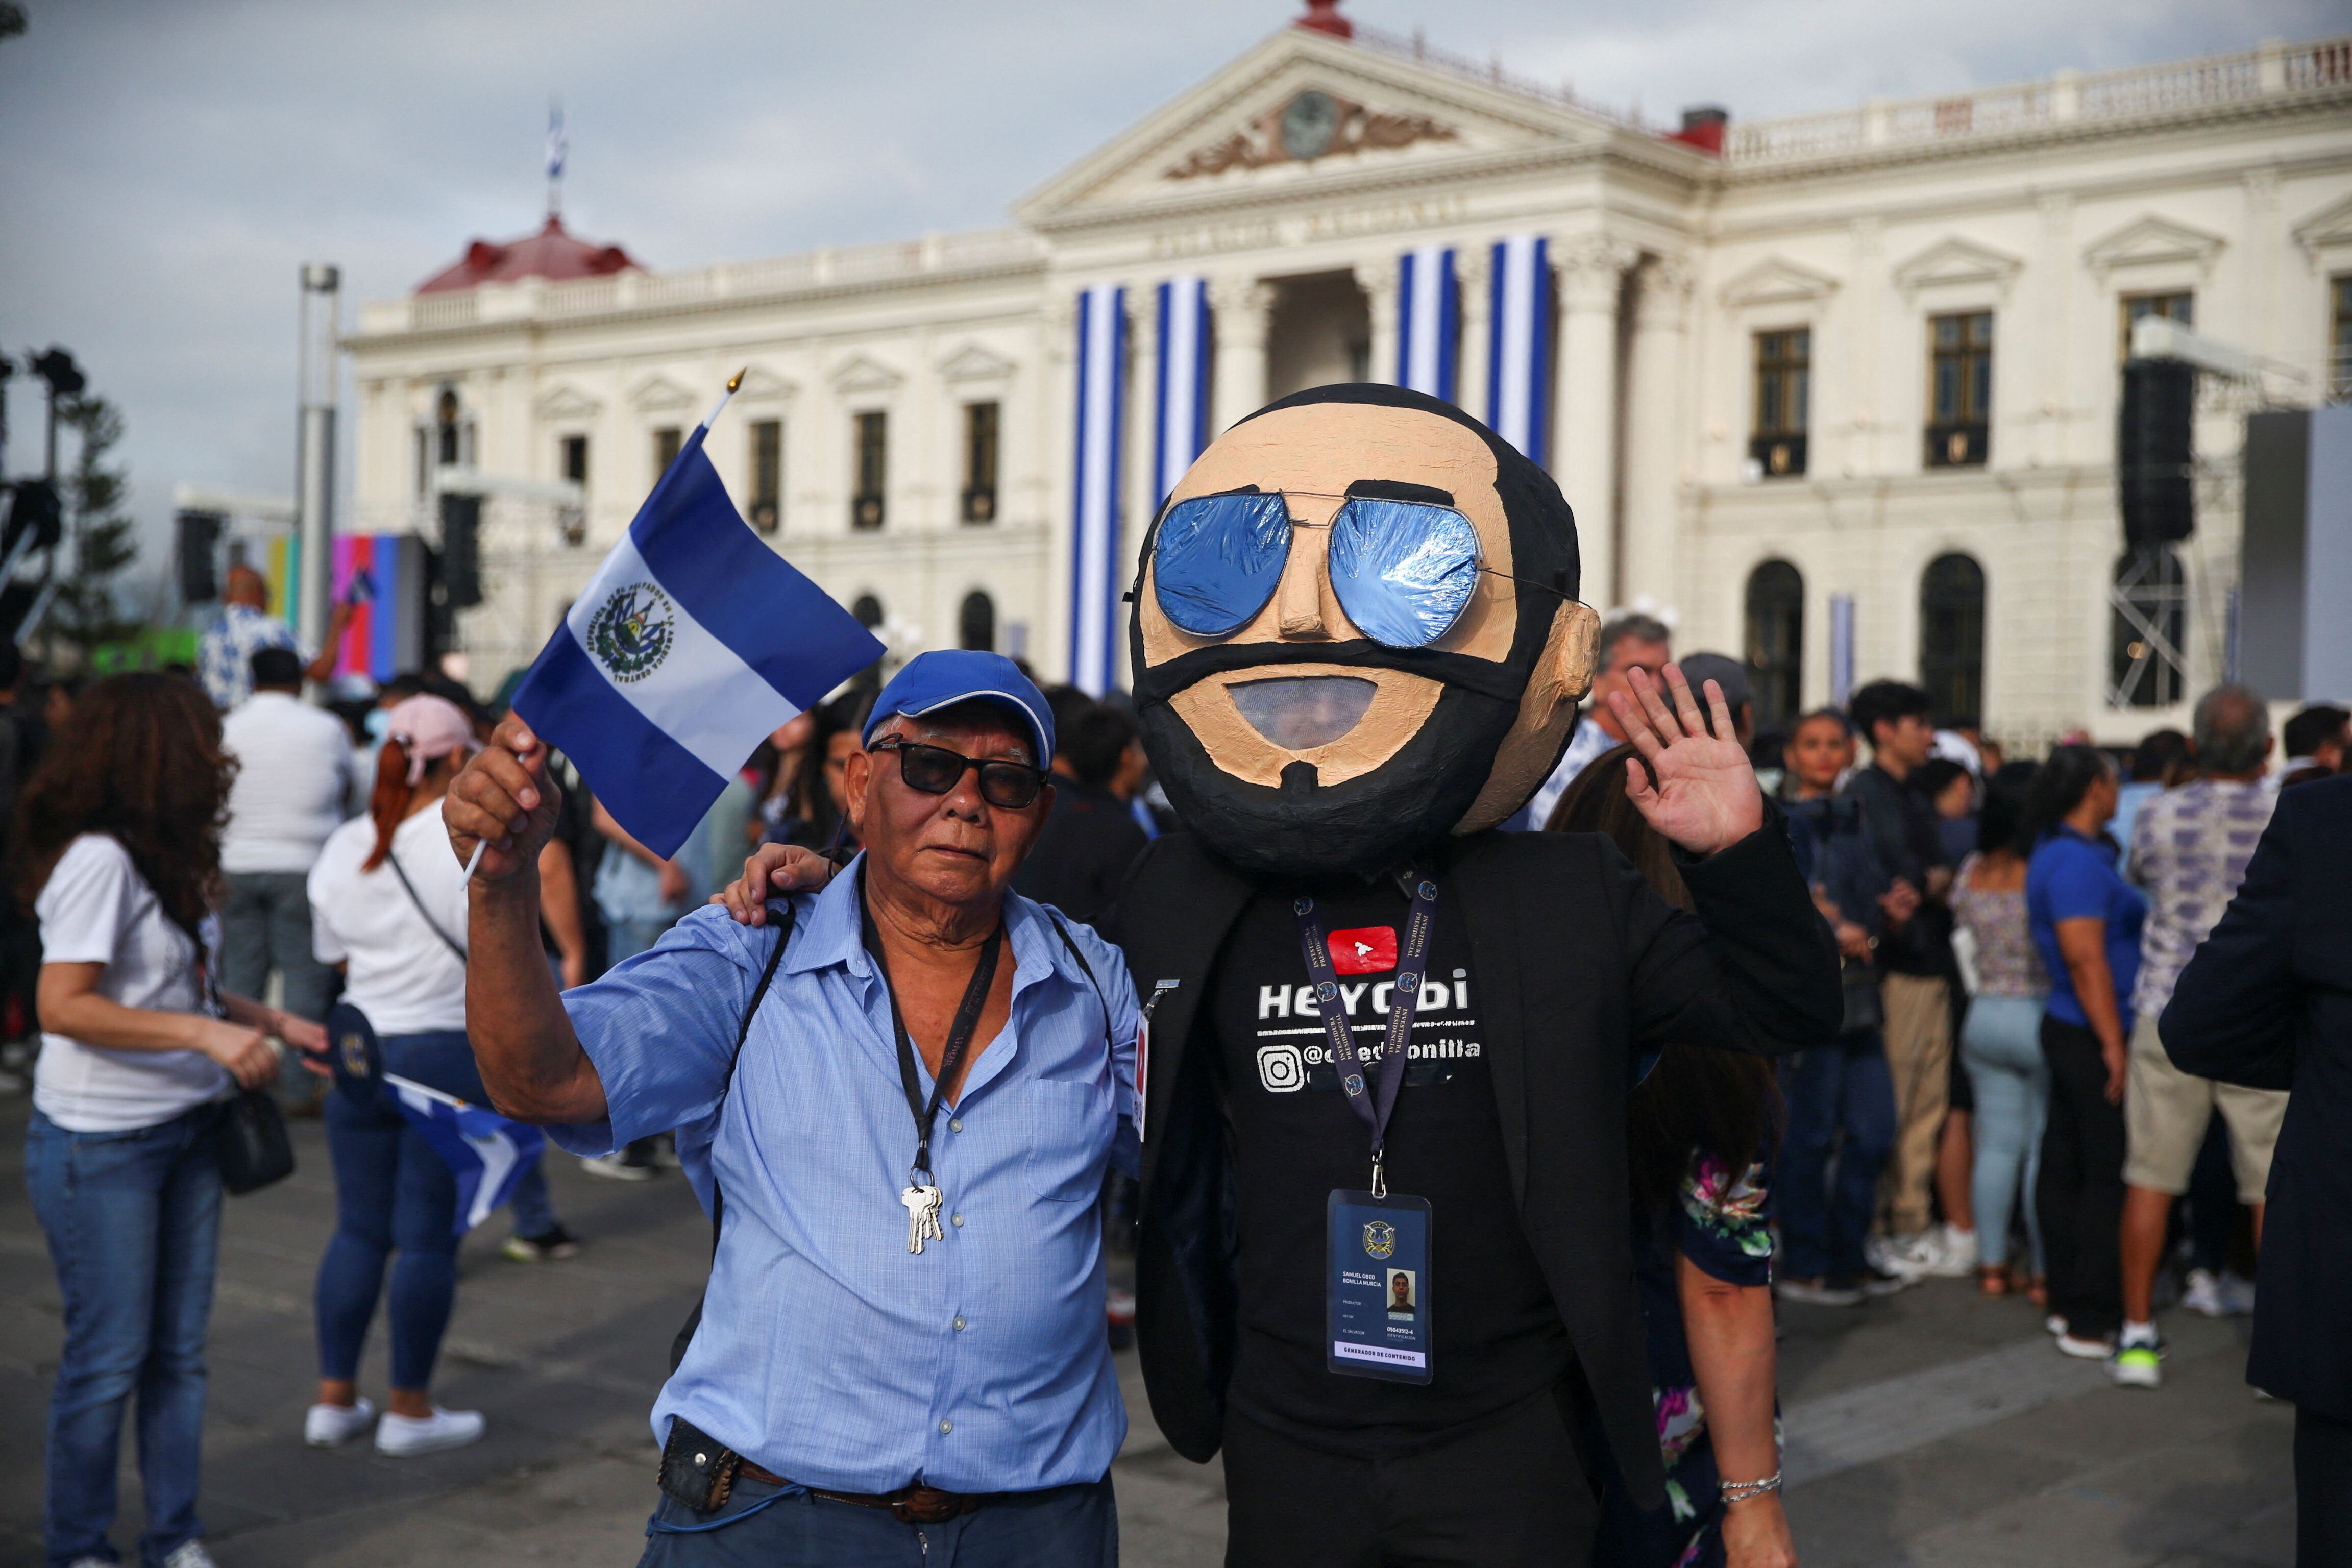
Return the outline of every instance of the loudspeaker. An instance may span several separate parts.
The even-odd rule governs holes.
[[[2181,360],[2133,360],[2125,363],[2117,439],[2118,500],[2126,542],[2134,546],[2178,542],[2192,534],[2194,522],[2192,431],[2196,384],[2196,369]]]
[[[479,574],[479,530],[481,500],[478,496],[443,491],[439,499],[442,531],[442,580],[446,591],[446,603],[452,609],[478,605],[482,600]]]
[[[225,518],[219,513],[198,510],[182,510],[175,514],[175,555],[180,596],[184,604],[197,605],[214,602],[220,597],[216,556]]]

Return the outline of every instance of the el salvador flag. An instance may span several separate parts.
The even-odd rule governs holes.
[[[541,738],[567,753],[614,818],[656,856],[674,856],[744,761],[769,734],[884,655],[884,646],[838,605],[763,543],[739,514],[703,448],[709,421],[703,422],[658,480],[631,525],[518,687],[511,706]]]
[[[407,1120],[454,1173],[457,1187],[456,1233],[462,1236],[509,1197],[514,1186],[541,1152],[545,1141],[541,1131],[404,1078],[386,1073],[383,1082]]]

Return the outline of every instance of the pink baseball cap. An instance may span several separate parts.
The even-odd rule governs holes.
[[[469,753],[480,748],[466,713],[446,699],[422,693],[401,701],[388,711],[386,731],[388,738],[400,742],[409,752],[409,784],[420,783],[428,763],[460,750]]]

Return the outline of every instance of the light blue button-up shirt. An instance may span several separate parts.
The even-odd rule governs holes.
[[[930,1146],[945,1236],[910,1255],[901,1199],[917,1139],[899,1076],[887,994],[862,942],[857,877],[842,874],[822,894],[797,898],[797,929],[729,1081],[728,1056],[775,935],[708,906],[687,916],[653,948],[562,999],[609,1102],[607,1121],[549,1130],[556,1143],[585,1155],[673,1128],[690,1166],[703,1164],[724,1194],[724,1220],[699,1330],[653,1409],[656,1441],[678,1415],[772,1471],[804,1485],[872,1494],[919,1481],[953,1491],[1026,1490],[1099,1479],[1124,1441],[1125,1415],[1105,1331],[1105,1278],[1097,1199],[1108,1163],[1133,1169],[1132,1082],[1138,1009],[1123,960],[1087,926],[1068,923],[1101,990],[1078,968],[1040,905],[1009,893],[1005,910],[1015,984],[1008,1025],[976,1058],[956,1105],[941,1108]]]

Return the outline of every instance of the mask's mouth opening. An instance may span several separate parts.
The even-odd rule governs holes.
[[[1379,689],[1378,682],[1361,677],[1324,675],[1276,678],[1229,684],[1226,689],[1238,713],[1266,741],[1287,751],[1301,752],[1328,744],[1350,732],[1364,717]]]

